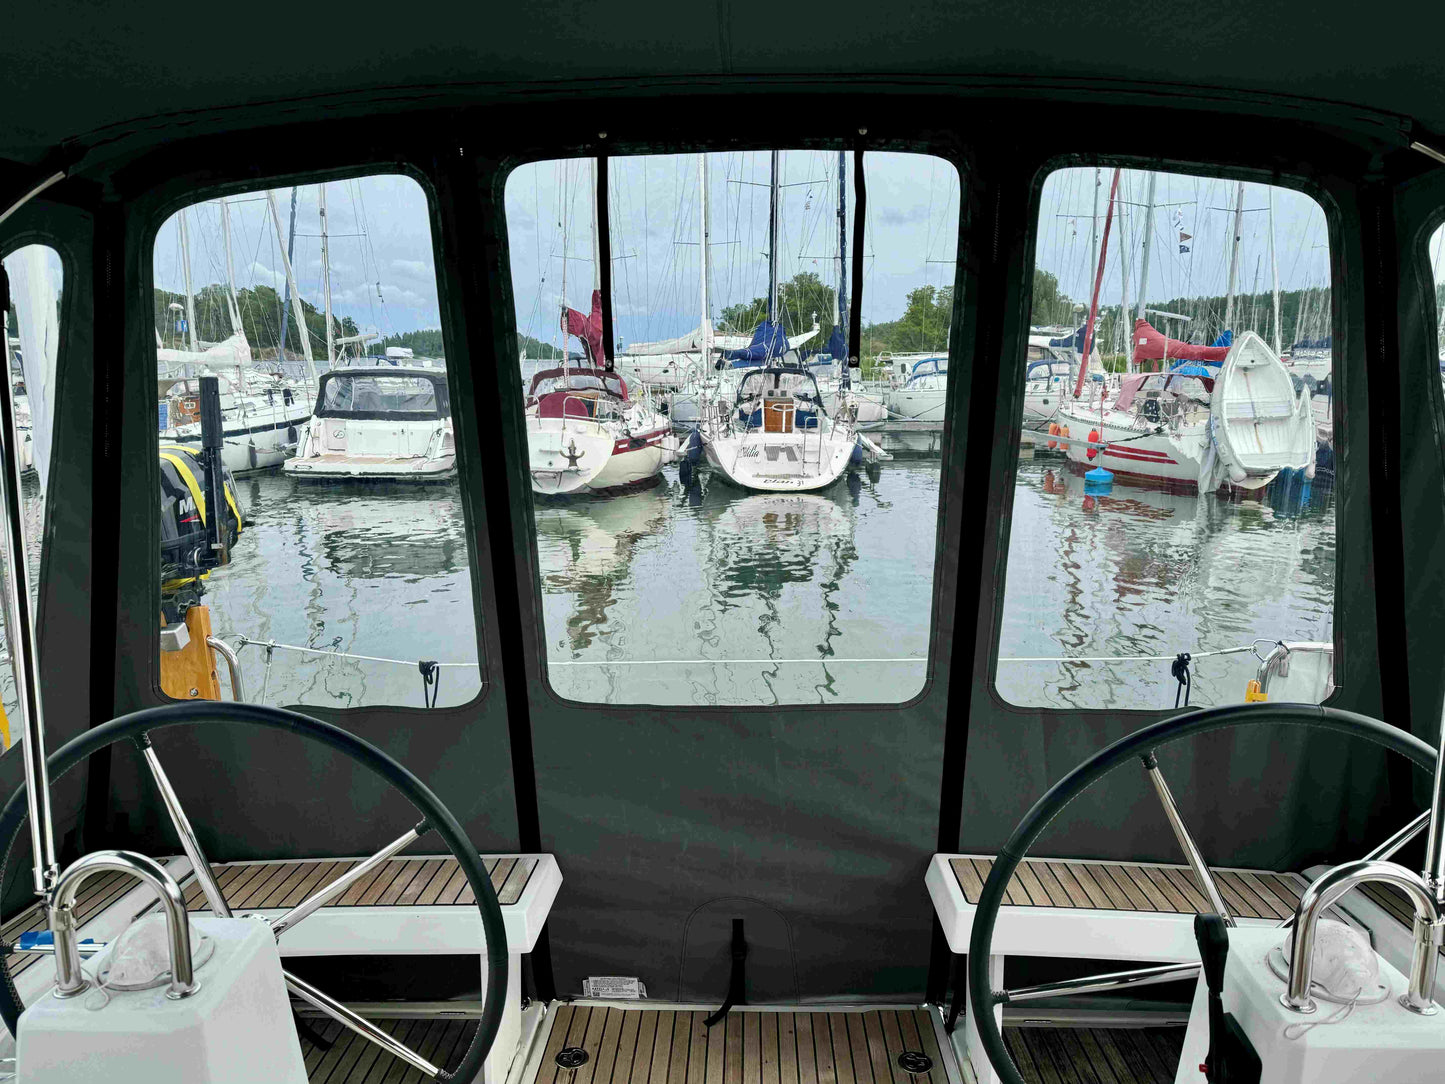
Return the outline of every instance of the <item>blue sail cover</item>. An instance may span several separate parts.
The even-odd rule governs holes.
[[[1077,352],[1082,353],[1086,334],[1087,325],[1082,325],[1073,333],[1049,341],[1049,346],[1060,347],[1071,347]]]
[[[731,362],[733,368],[744,368],[768,362],[769,360],[782,357],[788,351],[788,341],[781,326],[765,320],[756,328],[751,344],[743,349],[723,351],[723,357]]]
[[[1201,364],[1193,361],[1174,366],[1171,370],[1171,375],[1191,376],[1202,377],[1208,379],[1213,379],[1217,377],[1218,373],[1205,366],[1212,366],[1216,368],[1223,363],[1207,363]]]
[[[1307,349],[1332,349],[1332,336],[1324,336],[1324,337],[1313,339],[1305,339],[1297,341],[1292,345],[1292,350]]]
[[[828,354],[834,359],[844,359],[848,358],[847,347],[842,329],[835,325],[825,345],[819,353]]]
[[[1233,336],[1232,329],[1225,329],[1211,345],[1213,347],[1231,347],[1233,342]]]

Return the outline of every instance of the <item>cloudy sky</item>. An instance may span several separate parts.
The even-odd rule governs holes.
[[[700,309],[699,156],[675,155],[614,160],[611,179],[615,309],[619,342],[669,338],[698,326]],[[384,176],[328,184],[333,310],[383,334],[439,326],[437,292],[424,194],[411,179]],[[921,284],[946,285],[953,279],[959,200],[958,176],[952,166],[930,156],[870,153],[866,159],[869,193],[863,308],[865,322],[887,321],[902,314],[908,292]],[[561,298],[585,310],[595,278],[591,159],[523,165],[507,180],[506,201],[518,326],[525,333],[552,342]],[[1234,182],[1159,174],[1151,219],[1150,299],[1221,294],[1226,290]],[[765,294],[767,278],[769,154],[758,152],[708,155],[708,205],[711,229],[711,313]],[[837,278],[837,153],[792,151],[781,153],[780,273],[784,281],[800,271],[814,271],[831,286]],[[1101,232],[1112,171],[1087,169],[1060,170],[1046,181],[1037,248],[1038,263],[1059,276],[1063,292],[1086,303],[1094,275],[1089,223],[1097,211]],[[1329,277],[1324,213],[1309,197],[1275,187],[1272,219],[1282,288],[1325,284]],[[278,244],[264,197],[231,200],[233,255],[238,285],[284,284]],[[1121,300],[1125,259],[1136,302],[1148,173],[1123,171],[1101,298],[1108,304]],[[1270,188],[1247,184],[1239,277],[1240,292],[1269,289]],[[298,189],[294,266],[303,298],[321,307],[318,185]],[[219,206],[213,201],[188,212],[193,287],[224,278]],[[155,259],[158,286],[182,291],[179,228],[174,218],[160,232]],[[284,226],[289,217],[290,189],[277,192]],[[1180,253],[1179,232],[1189,233],[1188,253]],[[851,190],[851,155],[847,156],[844,179]]]
[[[1129,264],[1131,302],[1137,304],[1145,228],[1152,238],[1148,286],[1149,300],[1222,295],[1227,291],[1233,221],[1238,192],[1237,182],[1166,173],[1156,174],[1153,215],[1147,205],[1150,173],[1122,170],[1100,303],[1118,304],[1122,295],[1124,262]],[[1269,291],[1272,283],[1269,247],[1272,201],[1275,244],[1281,290],[1329,284],[1328,237],[1323,211],[1312,198],[1285,188],[1249,183],[1245,185],[1237,289],[1242,293]],[[1091,222],[1097,213],[1100,235],[1106,221],[1113,169],[1058,170],[1045,181],[1036,252],[1037,264],[1059,276],[1061,291],[1086,304],[1091,296],[1097,258],[1091,244]]]
[[[665,339],[697,328],[701,317],[700,158],[696,155],[666,155],[613,160],[610,183],[614,300],[618,338],[624,343]],[[881,322],[901,315],[909,291],[923,284],[951,285],[958,219],[958,178],[952,166],[933,157],[870,153],[866,161],[869,199],[865,239],[864,320]],[[518,325],[521,332],[551,342],[563,294],[572,307],[586,309],[594,282],[591,160],[541,162],[518,168],[507,181],[506,202]],[[766,151],[708,155],[707,203],[711,243],[711,314],[715,320],[725,307],[767,294],[770,156]],[[832,287],[838,278],[838,153],[795,151],[780,154],[779,277],[783,281],[810,270]],[[852,157],[847,155],[844,168],[848,200],[848,243],[852,245]]]
[[[329,250],[333,312],[340,316],[351,316],[361,329],[376,328],[382,335],[439,325],[438,301],[426,200],[423,191],[413,180],[395,175],[327,183]],[[284,291],[284,265],[267,203],[263,195],[230,197],[232,252],[237,288],[263,283]],[[301,296],[320,309],[322,305],[322,272],[319,205],[320,185],[297,188],[294,270]],[[193,289],[226,279],[220,205],[213,201],[187,210],[187,221]],[[156,285],[178,293],[184,292],[178,215],[166,223],[159,232],[155,253]],[[291,188],[276,191],[283,230],[289,232]]]

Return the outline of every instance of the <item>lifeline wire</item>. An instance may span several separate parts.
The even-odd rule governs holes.
[[[929,662],[926,657],[909,656],[888,658],[843,658],[833,657],[778,659],[772,658],[726,659],[594,660],[547,660],[547,666],[658,666],[711,664],[724,665],[885,664],[916,664]],[[479,668],[479,662],[441,662],[381,657],[257,640],[238,636],[238,647],[257,646],[267,650],[268,663],[272,652],[281,650],[346,659],[417,667],[425,673],[427,668]],[[1176,662],[1180,654],[1083,657],[1000,657],[998,663],[1094,663],[1146,661]],[[1189,653],[1190,660],[1246,653],[1257,654],[1257,643],[1276,643],[1272,640],[1260,640],[1251,645]]]

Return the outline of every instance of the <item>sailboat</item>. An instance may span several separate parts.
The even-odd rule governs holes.
[[[565,252],[563,262],[561,327],[566,340],[575,335],[583,342],[586,365],[572,366],[564,355],[561,366],[536,372],[527,391],[525,418],[533,492],[552,495],[604,491],[650,484],[671,457],[669,420],[655,409],[648,394],[633,398],[624,379],[610,365],[603,346],[603,320],[597,224],[594,218],[593,288],[589,315],[566,307]]]
[[[185,293],[185,348],[166,348],[157,330],[157,346],[160,436],[163,442],[198,447],[201,439],[199,378],[204,375],[218,375],[224,436],[222,456],[225,467],[234,474],[278,468],[296,449],[301,429],[311,417],[314,381],[309,388],[255,371],[237,303],[231,251],[229,206],[221,199],[221,224],[226,260],[227,287],[224,292],[231,335],[220,343],[204,343],[197,340],[194,296],[191,279],[187,209],[178,214]]]
[[[747,350],[732,353],[729,360],[762,365],[744,370],[734,397],[717,396],[698,430],[701,446],[710,466],[735,485],[762,492],[800,492],[824,489],[835,482],[862,451],[853,421],[845,410],[830,417],[814,374],[804,366],[783,364],[790,346],[779,321],[778,290],[778,153],[772,152],[770,215],[769,290],[767,318],[759,325]]]
[[[1315,428],[1308,395],[1297,394],[1289,370],[1257,334],[1248,330],[1227,345],[1200,346],[1165,337],[1141,317],[1134,322],[1133,373],[1122,380],[1113,401],[1080,402],[1087,369],[1080,366],[1071,402],[1059,411],[1058,421],[1072,439],[1061,440],[1072,468],[1081,472],[1097,466],[1138,481],[1201,493],[1213,492],[1224,484],[1248,490],[1263,488],[1283,470],[1299,470],[1312,478],[1315,468]],[[1120,171],[1115,169],[1083,349],[1086,357],[1093,339]],[[1225,322],[1232,322],[1239,239],[1236,227]],[[1143,363],[1158,361],[1159,372],[1140,372]],[[1235,211],[1242,207],[1242,190]]]

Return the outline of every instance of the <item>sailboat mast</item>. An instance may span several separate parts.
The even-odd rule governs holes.
[[[1129,318],[1131,311],[1129,260],[1131,244],[1127,228],[1125,215],[1121,211],[1119,220],[1120,230],[1120,255],[1122,284],[1121,295],[1121,304],[1115,338],[1128,360],[1132,353],[1128,348],[1132,335]],[[1121,185],[1124,189],[1122,196],[1123,203],[1128,204],[1128,188]]]
[[[1079,361],[1078,374],[1074,391],[1074,398],[1080,398],[1092,351],[1099,300],[1107,254],[1109,234],[1112,223],[1121,169],[1117,167],[1114,172],[1102,240],[1099,252],[1090,310],[1083,347],[1083,354]]]
[[[332,323],[332,301],[329,256],[329,236],[326,193],[327,183],[323,182],[319,187],[319,205],[321,250],[323,285],[323,299],[326,341],[327,369],[333,368],[335,362],[334,347],[334,333]]]
[[[1273,319],[1274,333],[1273,340],[1275,354],[1279,355],[1282,350],[1282,338],[1279,276],[1276,247],[1275,224],[1273,205],[1273,187],[1267,185],[1269,228],[1269,247],[1273,284]]]
[[[244,340],[244,331],[241,320],[236,292],[230,223],[229,202],[223,197],[220,201],[221,223],[227,278],[227,295],[228,311],[233,335],[240,334]],[[243,395],[247,392],[245,371],[245,366],[237,365],[238,384]]]
[[[561,303],[561,315],[560,319],[562,352],[561,364],[565,376],[568,372],[568,362],[570,347],[569,314],[567,304],[567,277],[568,265],[567,242],[567,224],[570,210],[567,200],[567,172],[568,164],[565,159],[560,162],[560,205],[559,224],[562,231],[561,240],[561,260],[562,264],[560,289]]]
[[[1243,181],[1237,183],[1236,203],[1233,224],[1233,237],[1232,241],[1225,318],[1225,331],[1234,327],[1234,312],[1238,273],[1239,255],[1242,232],[1242,222],[1244,195]]]
[[[183,207],[179,213],[179,227],[182,261],[183,282],[186,295],[185,303],[187,318],[187,338],[191,352],[197,352],[197,344],[195,326],[195,312],[190,263],[190,254],[187,211]]]
[[[710,371],[713,333],[710,317],[710,278],[711,272],[710,249],[710,209],[708,195],[708,170],[707,153],[699,154],[700,245],[701,258],[700,309],[700,331],[701,335],[700,354],[703,373]]]
[[[293,313],[307,366],[310,383],[313,389],[318,386],[318,375],[315,368],[309,332],[304,316],[304,308],[296,283],[291,257],[291,246],[283,235],[280,218],[273,190],[268,190],[267,196],[273,224],[281,251],[287,291],[290,296]],[[292,221],[294,227],[294,219],[296,192],[293,188]],[[284,350],[284,336],[280,346]],[[292,234],[294,240],[294,228]]]
[[[778,240],[779,165],[780,151],[771,151],[770,165],[769,262],[768,320],[776,326],[778,315]]]
[[[1138,301],[1136,319],[1145,319],[1152,234],[1152,229],[1157,180],[1157,173],[1150,173],[1143,229],[1143,236]],[[1131,341],[1130,356],[1133,352],[1133,345]]]
[[[849,313],[847,289],[849,274],[848,269],[846,197],[846,152],[839,150],[838,155],[838,245],[839,251],[837,297],[837,320],[835,326],[845,328],[849,326]],[[852,356],[856,349],[854,344],[846,343],[848,356]],[[844,358],[844,375],[848,373],[847,358]]]

